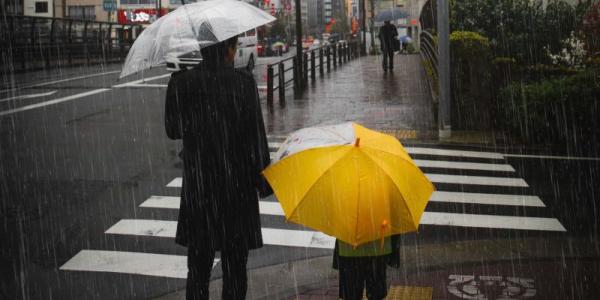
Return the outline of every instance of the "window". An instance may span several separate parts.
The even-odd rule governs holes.
[[[48,13],[48,2],[35,2],[35,13]]]
[[[121,0],[120,4],[129,4],[133,5],[144,4],[156,4],[155,0]]]
[[[88,20],[96,20],[95,10],[95,6],[69,6],[68,9],[68,14],[69,18],[73,19]]]

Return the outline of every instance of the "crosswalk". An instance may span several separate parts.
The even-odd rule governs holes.
[[[416,164],[421,167],[426,175],[437,187],[430,199],[430,204],[421,218],[421,227],[435,226],[447,228],[473,228],[503,230],[523,230],[545,232],[566,232],[565,228],[558,219],[550,217],[528,216],[520,213],[516,215],[471,213],[470,211],[443,211],[447,206],[465,205],[475,207],[517,208],[516,211],[522,212],[526,209],[544,210],[546,206],[538,196],[529,194],[529,185],[523,178],[519,178],[515,169],[507,162],[502,154],[491,152],[468,151],[423,147],[406,147]],[[66,271],[108,272],[174,278],[185,278],[187,273],[186,256],[160,253],[131,252],[83,249],[59,268]],[[259,201],[260,215],[276,217],[282,223],[275,228],[262,226],[263,244],[278,247],[299,247],[307,250],[314,249],[333,249],[335,239],[322,233],[286,223],[282,208],[272,196]],[[171,243],[176,234],[177,220],[167,220],[132,218],[120,220],[105,230],[106,235],[126,237],[144,237],[164,239]],[[182,177],[176,177],[166,183],[167,191],[173,195],[149,195],[139,206],[139,210],[178,210],[180,201],[178,196],[182,183]],[[269,136],[269,146],[273,155],[285,137],[279,136]],[[220,261],[216,259],[213,266]]]

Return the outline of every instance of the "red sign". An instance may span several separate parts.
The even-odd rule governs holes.
[[[411,19],[411,25],[417,25],[418,24],[418,20],[414,19]]]
[[[157,15],[157,9],[118,9],[118,22],[121,24],[149,24],[156,20],[158,16]],[[169,11],[164,7],[161,11],[161,16],[166,15]]]

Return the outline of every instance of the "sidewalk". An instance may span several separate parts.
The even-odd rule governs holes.
[[[315,82],[309,82],[307,90],[295,100],[289,88],[284,106],[280,105],[276,96],[272,109],[265,115],[265,124],[268,133],[285,134],[304,127],[350,121],[357,122],[367,127],[397,133],[403,137],[420,138],[437,129],[433,112],[433,104],[423,68],[420,62],[420,55],[395,55],[393,72],[384,72],[381,65],[381,56],[371,56],[361,57],[338,66],[329,73],[321,77],[317,74]]]
[[[408,300],[485,299],[593,299],[600,294],[600,261],[585,257],[595,257],[597,249],[585,239],[565,241],[561,239],[531,238],[516,244],[500,239],[416,245],[408,241],[400,248],[401,265],[399,269],[387,268],[389,291],[388,300],[397,299]],[[270,299],[312,299],[331,300],[338,299],[338,272],[331,268],[332,256],[324,256],[311,259],[269,266],[248,271],[248,290],[247,299],[265,300]],[[222,283],[221,279],[215,279],[210,283],[210,299],[220,299]],[[157,300],[178,300],[185,299],[185,290],[155,298]],[[501,295],[504,291],[507,297],[497,298],[491,295]],[[477,293],[487,295],[475,297]]]

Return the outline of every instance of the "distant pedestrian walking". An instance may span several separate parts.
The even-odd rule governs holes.
[[[168,85],[166,100],[165,123],[168,138],[183,140],[184,173],[176,240],[178,244],[188,247],[188,258],[187,299],[209,299],[209,282],[216,251],[220,251],[223,274],[223,299],[245,299],[247,288],[247,278],[246,265],[249,251],[263,246],[257,192],[264,196],[268,195],[270,189],[259,173],[271,162],[256,83],[251,73],[233,68],[237,44],[237,36],[200,50],[204,61],[197,68],[173,74]]]
[[[382,64],[384,71],[393,70],[394,66],[393,59],[394,51],[398,50],[400,49],[396,49],[399,44],[398,40],[396,38],[398,35],[397,31],[394,25],[391,24],[390,21],[385,21],[379,32],[379,37],[381,45],[381,49],[383,53],[383,60]]]

